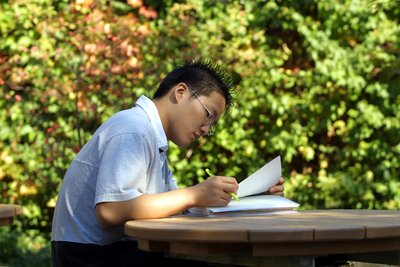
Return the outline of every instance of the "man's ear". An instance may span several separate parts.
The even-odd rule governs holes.
[[[185,95],[189,91],[187,85],[184,83],[179,83],[173,87],[171,96],[172,96],[175,103],[176,103],[183,99]]]

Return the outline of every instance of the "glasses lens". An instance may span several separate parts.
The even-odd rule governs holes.
[[[203,107],[205,109],[206,113],[206,124],[210,125],[209,130],[207,135],[209,136],[213,136],[215,133],[215,122],[213,122],[214,118],[213,118],[214,116],[204,104],[200,99],[196,93],[191,89],[189,87],[189,89],[192,93],[197,99]]]

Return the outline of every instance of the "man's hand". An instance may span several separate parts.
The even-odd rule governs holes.
[[[194,202],[195,206],[226,206],[232,198],[230,192],[236,193],[238,189],[238,184],[235,178],[231,177],[223,176],[213,176],[202,182],[190,188],[194,197],[195,201]]]
[[[268,194],[284,196],[284,188],[283,184],[284,182],[284,178],[282,177],[281,176],[277,184],[268,189],[269,190],[265,193]]]

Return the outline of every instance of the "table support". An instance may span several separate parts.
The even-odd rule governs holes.
[[[192,260],[196,260],[219,264],[224,264],[234,266],[259,267],[315,267],[323,262],[325,267],[328,262],[330,266],[341,266],[347,262],[362,262],[393,265],[397,266],[400,265],[400,252],[396,251],[390,252],[366,253],[358,254],[327,256],[321,256],[317,257],[313,256],[291,256],[269,257],[254,257],[249,253],[222,254],[204,255],[190,255],[190,256],[178,254],[169,254],[170,257]]]
[[[381,264],[396,265],[396,266],[400,265],[400,252],[398,251],[388,251],[386,252],[365,253],[359,254],[352,254],[348,255],[347,259],[350,261],[360,262],[364,262]]]
[[[298,256],[276,257],[254,257],[249,253],[236,253],[234,254],[223,254],[201,255],[189,255],[191,256],[176,254],[169,254],[170,257],[192,260],[204,261],[206,262],[218,264],[225,264],[231,266],[261,267],[315,267],[315,256]]]

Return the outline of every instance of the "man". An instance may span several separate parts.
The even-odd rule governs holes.
[[[175,69],[164,78],[152,100],[144,96],[140,97],[133,108],[119,112],[102,124],[72,162],[64,178],[57,202],[52,229],[52,256],[54,266],[152,266],[161,265],[170,260],[165,258],[160,254],[150,254],[138,250],[136,242],[126,240],[123,231],[123,225],[128,220],[160,218],[176,214],[195,206],[226,206],[231,199],[230,192],[236,193],[239,185],[234,177],[216,176],[191,187],[179,189],[168,167],[167,157],[168,141],[172,141],[180,147],[186,147],[195,140],[209,133],[225,110],[230,107],[232,101],[231,90],[231,83],[225,74],[211,63],[202,61],[193,61]],[[283,194],[283,177],[280,182],[270,189],[270,193]],[[173,265],[179,265],[177,260]]]

